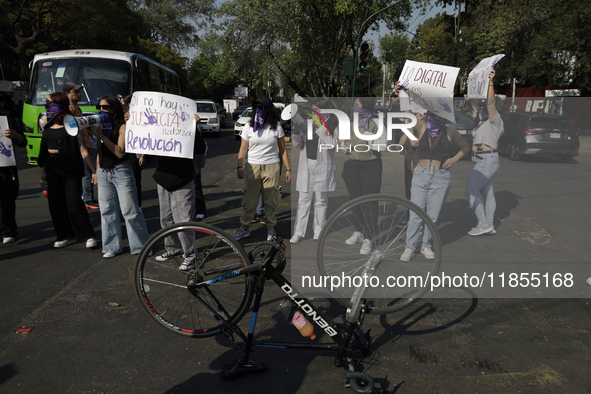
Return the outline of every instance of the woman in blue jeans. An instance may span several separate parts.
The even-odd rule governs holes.
[[[474,236],[496,233],[493,222],[496,205],[493,189],[493,178],[499,167],[499,156],[497,151],[498,141],[505,129],[500,115],[497,111],[493,79],[495,75],[494,68],[489,75],[488,96],[482,109],[474,108],[479,120],[479,124],[473,132],[472,160],[475,166],[469,178],[465,191],[465,195],[476,215],[478,222],[477,226],[471,229],[467,234]],[[479,193],[484,197],[484,202],[480,199]]]
[[[139,207],[136,186],[133,172],[125,154],[125,123],[123,109],[120,101],[115,96],[106,96],[101,98],[97,107],[100,113],[106,117],[100,128],[90,128],[91,132],[101,141],[97,171],[93,176],[93,180],[98,183],[99,201],[101,220],[103,258],[112,258],[123,251],[123,247],[119,212],[120,210],[125,220],[131,254],[137,254],[149,237],[143,213]]]
[[[443,121],[425,111],[415,112],[417,123],[413,130],[418,139],[417,141],[411,141],[411,145],[418,149],[419,161],[414,170],[411,189],[411,201],[424,210],[434,223],[436,223],[443,204],[448,196],[451,178],[450,167],[469,152],[469,146],[460,134],[455,130],[446,128]],[[411,210],[407,230],[406,247],[400,259],[402,261],[409,261],[414,255],[416,245],[422,224],[422,220],[415,212]],[[431,234],[425,225],[421,246],[421,253],[428,259],[434,259],[434,253],[431,248]],[[452,142],[461,149],[455,156],[450,157],[449,153]]]

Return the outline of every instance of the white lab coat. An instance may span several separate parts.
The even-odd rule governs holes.
[[[296,190],[300,192],[323,192],[334,191],[336,188],[334,155],[334,149],[323,149],[318,152],[315,169],[313,175],[309,172],[306,148],[306,143],[307,133],[305,128],[301,132],[297,132],[292,135],[293,146],[300,150],[296,187]],[[315,129],[315,133],[319,136],[319,144],[329,144],[336,148],[338,141],[338,129],[336,126],[332,136],[327,132],[325,127]]]

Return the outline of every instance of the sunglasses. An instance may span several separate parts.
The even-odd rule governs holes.
[[[105,110],[109,110],[113,108],[111,105],[102,105],[98,104],[100,105],[96,105],[96,109],[101,110],[101,109]]]

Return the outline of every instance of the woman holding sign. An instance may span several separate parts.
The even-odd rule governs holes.
[[[115,96],[106,96],[101,98],[97,106],[98,112],[106,118],[100,128],[92,127],[88,130],[101,141],[98,160],[99,164],[96,172],[93,176],[98,185],[103,248],[103,258],[112,258],[123,251],[122,236],[119,213],[120,209],[125,220],[131,254],[137,254],[149,237],[143,213],[139,207],[135,179],[125,151],[125,120],[121,102]]]
[[[467,233],[472,236],[496,233],[493,222],[496,205],[493,189],[493,176],[499,169],[498,141],[504,130],[503,122],[500,115],[497,111],[493,79],[495,75],[494,69],[489,73],[488,96],[484,106],[480,109],[474,106],[476,100],[471,101],[479,122],[473,133],[472,160],[475,166],[469,178],[465,191],[465,195],[476,215],[479,223]],[[484,197],[484,203],[480,198],[479,193]]]
[[[54,243],[54,248],[62,248],[76,242],[76,239],[86,239],[86,248],[92,248],[97,246],[94,231],[91,225],[85,205],[80,195],[84,173],[84,159],[91,170],[95,170],[91,157],[83,143],[81,135],[75,136],[69,135],[64,127],[63,120],[66,114],[71,114],[69,106],[70,102],[65,93],[57,92],[49,95],[46,106],[47,122],[44,127],[38,163],[42,170],[42,180],[47,182],[47,194],[50,212],[56,233],[57,239]]]
[[[454,129],[447,129],[443,121],[438,117],[429,113],[425,110],[414,111],[417,118],[417,123],[413,131],[418,140],[411,141],[411,145],[418,149],[419,161],[414,170],[411,189],[411,201],[416,204],[427,213],[433,222],[436,223],[443,204],[447,198],[449,192],[451,179],[450,169],[456,162],[469,153],[469,146],[461,135]],[[406,242],[406,247],[400,258],[401,261],[410,261],[414,254],[422,223],[421,219],[415,212],[410,211]],[[431,235],[428,229],[424,225],[421,249],[421,254],[428,259],[434,259],[434,253],[431,247]],[[453,142],[460,150],[455,156],[450,157],[451,146]],[[395,88],[400,89],[398,83]]]
[[[237,175],[239,179],[244,179],[244,193],[242,201],[243,212],[240,219],[241,227],[232,237],[237,240],[250,236],[249,228],[256,212],[260,190],[262,185],[265,208],[267,232],[267,239],[269,240],[276,235],[274,228],[277,222],[275,212],[280,196],[279,184],[280,178],[280,156],[287,167],[286,182],[291,180],[291,171],[288,153],[285,147],[283,130],[279,123],[280,117],[275,107],[269,98],[261,95],[253,104],[253,109],[250,121],[245,126],[241,134],[242,140],[237,162]]]

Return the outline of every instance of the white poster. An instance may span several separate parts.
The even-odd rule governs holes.
[[[401,110],[423,109],[450,121],[455,122],[453,107],[453,92],[456,79],[459,72],[459,68],[427,63],[416,62],[407,60],[400,76],[399,81],[402,88],[399,95],[400,99]]]
[[[481,60],[477,66],[470,72],[468,80],[468,88],[467,99],[483,99],[487,98],[489,81],[489,75],[493,68],[505,55],[503,54],[499,54]]]
[[[4,136],[4,131],[10,128],[9,127],[8,118],[5,116],[0,116],[0,167],[16,166],[16,163],[12,140],[9,138]]]
[[[192,159],[194,149],[195,127],[194,115],[196,111],[196,104],[194,100],[171,94],[156,92],[135,92],[132,97],[130,108],[130,117],[126,125],[126,152],[130,153],[187,158]]]

